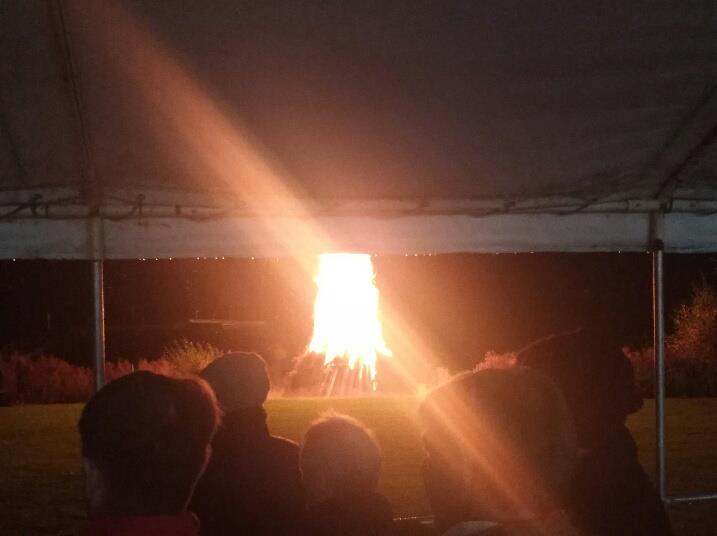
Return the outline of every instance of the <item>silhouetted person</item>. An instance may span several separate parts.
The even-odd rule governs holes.
[[[380,474],[381,454],[373,434],[357,420],[343,415],[329,415],[321,418],[313,423],[305,434],[301,450],[301,466],[307,498],[308,510],[304,534],[320,536],[382,536],[394,534],[391,506],[385,498],[376,492]]]
[[[174,379],[144,371],[131,374],[111,382],[93,396],[83,410],[79,423],[84,470],[91,517],[89,536],[189,536],[198,534],[198,522],[186,509],[196,482],[208,459],[210,442],[217,425],[218,411],[213,394],[203,381]]]
[[[539,370],[554,380],[563,393],[576,423],[580,453],[572,496],[568,511],[575,524],[589,534],[602,536],[669,535],[671,531],[666,512],[657,492],[639,463],[635,442],[625,424],[628,415],[639,410],[642,405],[642,398],[637,390],[632,364],[620,351],[604,344],[599,332],[582,330],[541,340],[518,353],[518,363]]]
[[[263,535],[268,534],[293,534],[297,529],[303,514],[304,501],[298,462],[299,448],[294,442],[270,435],[263,406],[269,390],[269,380],[265,363],[259,355],[252,353],[233,353],[220,357],[205,368],[200,375],[212,386],[225,415],[212,445],[212,457],[208,467],[197,488],[190,508],[200,517],[202,535],[241,534]]]
[[[563,536],[578,534],[563,511],[574,471],[577,452],[574,426],[560,391],[549,379],[533,371],[516,368],[474,372],[459,376],[433,391],[422,404],[420,414],[423,426],[426,455],[423,471],[427,494],[435,516],[437,529],[447,536],[498,535],[539,535]]]

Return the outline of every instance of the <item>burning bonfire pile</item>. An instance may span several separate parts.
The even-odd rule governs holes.
[[[392,355],[383,338],[381,323],[379,317],[379,292],[374,283],[374,272],[370,256],[363,254],[325,254],[320,256],[318,274],[315,279],[318,290],[314,305],[314,327],[306,358],[314,362],[321,360],[321,371],[319,384],[312,387],[312,394],[327,396],[373,393],[377,387],[377,364],[380,357],[388,357]]]

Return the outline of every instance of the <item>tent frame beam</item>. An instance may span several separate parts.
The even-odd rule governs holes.
[[[23,181],[28,182],[28,175],[23,163],[18,146],[10,130],[6,116],[2,110],[0,110],[0,134],[5,140],[18,174]]]
[[[84,113],[84,106],[77,68],[64,0],[54,0],[54,22],[56,26],[62,58],[62,68],[68,84],[75,116],[76,128],[80,152],[81,172],[84,189],[83,193],[91,214],[96,213],[101,205],[101,186],[96,173],[93,155],[91,135]]]
[[[509,215],[514,216],[551,215],[568,217],[583,214],[651,214],[665,209],[667,202],[659,199],[632,198],[595,201],[586,207],[583,199],[562,197],[533,198],[510,202],[502,199],[461,199],[451,198],[426,200],[416,198],[331,201],[316,199],[279,200],[274,204],[265,203],[250,207],[239,201],[228,199],[224,202],[203,200],[199,194],[184,200],[179,195],[156,191],[135,192],[109,191],[116,198],[94,208],[80,201],[72,202],[78,192],[67,188],[44,187],[33,189],[0,190],[0,207],[21,208],[12,217],[16,220],[24,219],[75,220],[88,219],[96,214],[110,220],[175,219],[198,221],[229,219],[236,217],[273,217],[277,218],[296,217],[362,217],[400,218],[411,216],[463,215],[479,218],[486,218]],[[717,201],[694,198],[669,200],[669,212],[707,216],[717,213]],[[40,196],[43,212],[33,211],[26,200]]]
[[[717,136],[717,122],[713,119],[717,117],[717,84],[707,89],[697,104],[692,110],[646,171],[646,180],[658,185],[654,198],[664,200],[669,198],[683,171],[692,160],[699,155],[704,148],[714,141]]]

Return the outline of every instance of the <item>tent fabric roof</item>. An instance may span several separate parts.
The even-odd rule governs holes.
[[[378,252],[645,249],[649,243],[648,212],[656,209],[683,215],[679,234],[667,230],[678,218],[665,219],[667,245],[673,251],[715,251],[717,238],[710,238],[717,196],[717,3],[633,2],[551,3],[366,1],[345,3],[218,0],[209,4],[187,0],[169,2],[32,0],[0,4],[0,236],[7,239],[0,256],[87,257],[86,217],[91,210],[105,216],[106,256],[129,256],[293,253],[277,237],[292,218],[311,218],[340,248],[369,247]],[[184,244],[169,251],[163,245],[168,239]],[[132,247],[131,240],[144,240],[145,248]],[[599,219],[601,232],[589,232]],[[238,239],[237,247],[221,246]]]

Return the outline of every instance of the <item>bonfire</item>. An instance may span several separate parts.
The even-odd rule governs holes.
[[[313,334],[307,351],[323,359],[323,371],[319,393],[324,396],[373,393],[378,388],[377,363],[380,357],[390,357],[392,353],[384,340],[379,313],[379,291],[374,282],[375,276],[370,254],[324,254],[320,256],[318,273],[315,279],[317,293],[314,305],[314,321]]]

